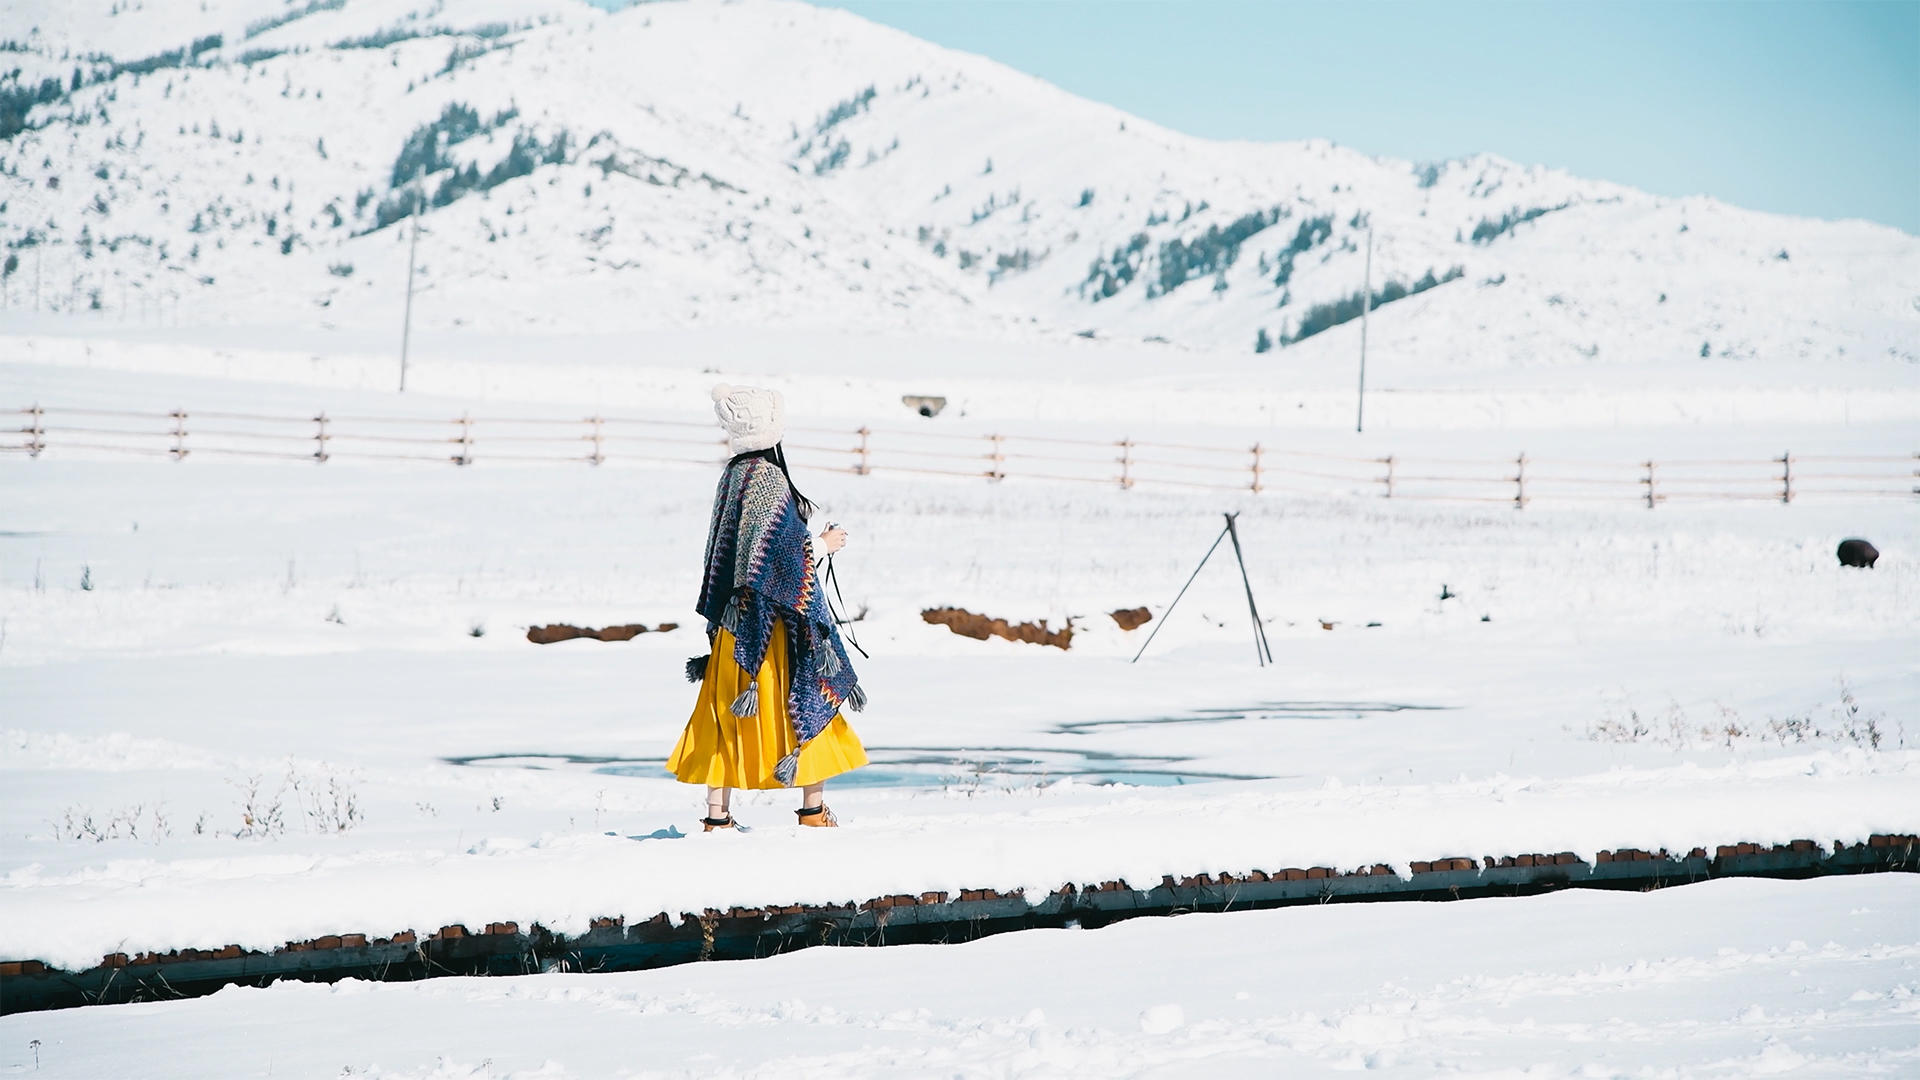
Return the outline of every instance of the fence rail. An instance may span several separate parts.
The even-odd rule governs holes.
[[[1369,457],[1280,448],[1259,443],[1206,445],[1133,439],[1099,440],[1020,435],[914,431],[865,427],[853,428],[791,427],[787,447],[816,468],[858,475],[884,473],[971,478],[997,482],[1012,479],[1132,487],[1325,495],[1371,495],[1388,498],[1529,506],[1533,502],[1633,501],[1650,508],[1672,501],[1752,500],[1788,503],[1808,497],[1920,498],[1920,453],[1782,455],[1755,459],[1653,459],[1625,461],[1517,456],[1505,459]],[[276,415],[216,410],[159,412],[34,406],[0,410],[0,456],[38,457],[72,451],[185,459],[199,456],[270,460],[435,461],[464,466],[483,461],[510,463],[715,463],[725,458],[725,444],[705,422],[637,417],[447,417]]]

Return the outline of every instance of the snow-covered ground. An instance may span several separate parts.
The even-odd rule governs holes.
[[[809,950],[762,960],[614,974],[230,988],[207,999],[0,1017],[0,1068],[12,1076],[162,1080],[274,1077],[494,1080],[577,1077],[775,1077],[1332,1076],[1336,1075],[1661,1078],[1913,1076],[1920,1059],[1920,876],[1879,875],[1800,882],[1724,881],[1648,894],[1578,893],[1464,903],[1342,905],[1127,922],[1095,931],[1046,929],[959,945]]]
[[[845,474],[846,457],[795,440],[798,483],[854,536],[839,565],[873,706],[853,718],[874,764],[830,787],[838,832],[797,830],[783,791],[736,798],[748,835],[699,836],[700,795],[660,771],[694,698],[681,665],[707,648],[690,610],[714,473],[704,464],[511,465],[480,452],[475,465],[143,459],[61,445],[0,456],[0,957],[83,969],[105,955],[512,921],[572,933],[597,918],[979,888],[1045,893],[1066,883],[1527,853],[1861,839],[1920,826],[1920,514],[1906,497],[1457,504],[1383,497],[1347,482],[1254,494],[1044,481]],[[1669,200],[1483,156],[1419,167],[1316,143],[1262,147],[1197,141],[842,14],[782,3],[645,5],[609,18],[563,0],[455,0],[442,4],[0,0],[12,90],[62,80],[0,149],[0,237],[18,257],[0,280],[0,407],[361,416],[636,416],[703,423],[713,381],[778,385],[797,425],[1237,446],[1431,463],[1597,463],[1912,455],[1920,425],[1920,246],[1896,229],[1755,215],[1705,199]],[[1281,910],[1020,935],[961,947],[827,952],[638,974],[226,991],[208,999],[0,1019],[0,1069],[57,1076],[366,1076],[1308,1074],[1354,1068],[1540,1076],[1900,1075],[1920,1070],[1913,877],[1713,884],[1653,894]],[[453,103],[520,113],[450,144],[429,184],[496,162],[523,133],[555,157],[427,214],[407,395],[393,394],[406,229],[374,226],[407,138]],[[1463,275],[1372,314],[1366,433],[1353,432],[1356,324],[1257,354],[1251,341],[1354,289],[1369,225],[1378,281],[1462,266]],[[958,637],[920,614],[943,605],[1074,629],[1071,650]],[[1275,665],[1257,667],[1241,578],[1219,555],[1169,618],[1167,604],[1234,510]],[[528,643],[527,626],[678,623],[623,642]],[[118,71],[121,64],[218,32],[180,66]],[[1834,545],[1860,535],[1882,552],[1872,571],[1838,567]],[[1107,613],[1146,605],[1155,620],[1125,631]],[[931,420],[901,402],[920,393],[949,401]]]
[[[438,466],[137,461],[50,456],[6,461],[6,536],[0,537],[6,872],[0,954],[83,967],[109,951],[280,944],[313,936],[508,920],[579,930],[591,917],[983,887],[1045,892],[1064,883],[1310,865],[1348,867],[1453,856],[1861,838],[1909,830],[1920,775],[1916,518],[1902,501],[1488,509],[1353,498],[1175,494],[1069,485],[808,473],[799,480],[856,538],[839,567],[872,660],[861,665],[875,705],[854,720],[877,764],[835,790],[847,830],[795,841],[783,794],[743,797],[752,836],[683,839],[700,797],[656,771],[691,706],[680,662],[705,648],[687,610],[713,476],[706,466]],[[9,378],[64,400],[220,394],[265,408],[394,404],[372,392],[124,374],[107,389],[89,369],[15,364]],[[1229,562],[1213,563],[1138,665],[1127,662],[1154,626],[1124,632],[1104,613],[1146,604],[1158,615],[1217,533],[1222,509],[1236,509],[1276,665],[1255,667],[1243,591]],[[943,605],[1076,627],[1072,650],[960,638],[919,615]],[[528,644],[525,626],[681,623],[625,643]],[[1779,433],[1698,426],[1638,429],[1637,439],[1720,445]],[[1534,453],[1589,451],[1618,433],[1594,428],[1527,433]],[[1802,429],[1812,448],[1887,441],[1890,428]],[[1858,533],[1884,552],[1874,571],[1839,568],[1833,544]],[[1511,432],[1381,434],[1441,447]]]

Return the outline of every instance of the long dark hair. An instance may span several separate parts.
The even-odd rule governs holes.
[[[768,461],[778,467],[787,481],[795,500],[797,510],[803,521],[809,521],[817,505],[801,494],[793,483],[782,443],[777,443],[770,448],[736,454],[729,462],[729,467],[748,459],[759,459]]]

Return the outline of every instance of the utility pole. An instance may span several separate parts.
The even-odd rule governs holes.
[[[413,234],[407,241],[407,299],[399,325],[399,393],[407,393],[407,342],[413,338],[413,257],[420,249],[420,213],[426,209],[426,165],[420,165],[420,171],[413,176]]]
[[[1370,272],[1373,241],[1373,230],[1369,221],[1363,283],[1363,304],[1361,322],[1358,403],[1356,425],[1356,432],[1364,432],[1364,422],[1365,362],[1368,316],[1371,300]]]
[[[416,178],[416,190],[412,210],[412,228],[409,251],[409,259],[403,320],[403,332],[399,388],[400,392],[405,392],[410,332],[411,306],[414,290],[415,257],[420,230],[419,218],[424,208],[423,185],[420,180],[424,172],[423,168]]]

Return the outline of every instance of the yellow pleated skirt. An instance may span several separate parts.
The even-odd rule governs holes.
[[[788,657],[784,624],[775,619],[766,657],[756,677],[748,675],[734,659],[735,637],[724,628],[718,631],[693,712],[665,767],[682,782],[715,787],[770,789],[786,787],[774,777],[774,765],[798,744],[788,712]],[[842,715],[836,715],[825,730],[805,746],[800,755],[794,787],[810,786],[869,763],[860,740]],[[736,717],[729,706],[751,684],[758,689],[759,710],[756,717]]]

